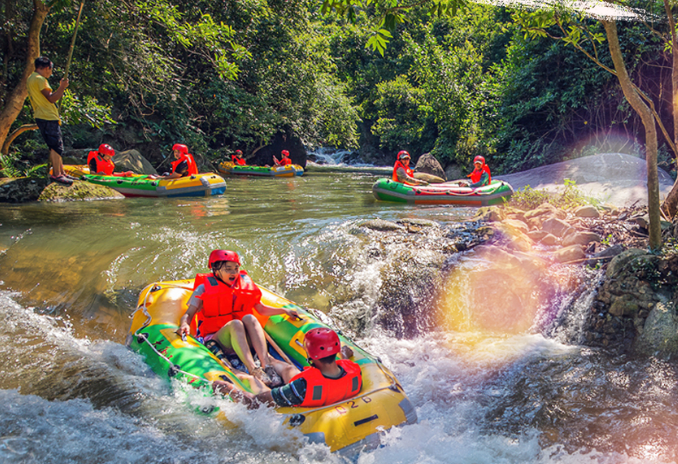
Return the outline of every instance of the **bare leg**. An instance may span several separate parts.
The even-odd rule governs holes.
[[[57,177],[65,174],[62,158],[57,152],[50,148],[49,158],[52,165],[53,176]]]
[[[246,332],[243,323],[239,320],[232,320],[225,325],[216,333],[215,338],[224,349],[233,349],[246,366],[249,372],[253,372],[256,367],[248,345]]]
[[[242,322],[253,347],[259,358],[261,364],[261,368],[264,369],[268,366],[270,360],[267,349],[267,344],[264,331],[258,320],[253,315],[249,314],[242,317]]]
[[[290,380],[295,376],[301,372],[298,369],[292,365],[286,362],[271,358],[269,363],[282,378],[285,384],[289,383]]]

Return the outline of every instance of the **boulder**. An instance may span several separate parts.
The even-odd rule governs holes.
[[[543,203],[538,207],[525,213],[525,218],[530,219],[541,216],[547,215],[561,219],[563,219],[568,216],[565,212],[554,206],[549,203]]]
[[[553,253],[554,258],[557,262],[564,263],[579,260],[585,258],[585,253],[583,248],[579,245],[573,245],[568,247],[562,248],[558,250]]]
[[[541,237],[540,243],[547,246],[553,246],[558,245],[559,241],[559,239],[553,235],[551,234],[546,233],[546,234],[542,239]]]
[[[45,202],[59,202],[66,201],[89,200],[116,199],[121,199],[125,197],[118,192],[108,187],[87,182],[79,181],[74,181],[73,185],[67,186],[55,182],[48,185],[39,196],[38,201]]]
[[[547,232],[558,237],[562,237],[566,235],[570,228],[569,224],[557,218],[552,217],[543,222],[542,226],[542,230]]]
[[[533,241],[538,242],[545,238],[546,236],[551,235],[546,232],[541,230],[534,230],[536,231],[531,231],[527,233],[528,237],[533,240]]]
[[[464,179],[466,178],[464,173],[459,166],[455,165],[451,165],[445,168],[445,174],[447,179],[453,180],[460,179]]]
[[[476,216],[472,219],[485,222],[493,222],[505,220],[506,216],[504,209],[496,206],[492,206],[490,207],[480,207],[476,212]]]
[[[442,167],[438,161],[434,156],[429,153],[425,153],[419,157],[414,170],[417,173],[423,173],[435,176],[439,178],[443,179],[443,182],[447,180],[446,174]]]
[[[25,178],[4,178],[0,179],[0,202],[13,203],[20,203],[34,201],[38,200],[43,189],[47,186],[48,182],[45,178]]]
[[[582,206],[578,208],[573,212],[576,217],[599,218],[601,216],[597,209],[594,206],[588,205],[586,206]]]
[[[299,137],[293,136],[279,131],[274,138],[272,143],[256,150],[252,153],[244,153],[248,164],[263,166],[267,165],[274,166],[273,158],[274,154],[279,160],[281,157],[281,151],[285,150],[289,151],[292,162],[305,168],[307,161],[307,151],[303,143]]]
[[[527,224],[526,224],[522,221],[514,219],[506,219],[502,222],[507,225],[516,229],[517,229],[526,234],[529,232],[529,228]]]
[[[114,158],[115,168],[115,172],[120,172],[131,171],[137,174],[157,175],[158,173],[151,163],[136,150],[135,149],[122,152],[117,152]]]
[[[570,235],[563,239],[562,245],[566,247],[568,246],[577,244],[582,245],[586,245],[592,242],[600,242],[601,240],[600,235],[594,232],[576,232]]]

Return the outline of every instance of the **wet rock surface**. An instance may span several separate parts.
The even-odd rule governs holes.
[[[37,201],[42,191],[48,184],[47,180],[43,178],[2,178],[0,181],[0,202],[13,203],[20,203]]]
[[[57,202],[87,200],[118,199],[125,198],[122,194],[108,187],[81,181],[74,181],[73,185],[68,186],[56,183],[49,184],[40,194],[38,201],[45,202]]]

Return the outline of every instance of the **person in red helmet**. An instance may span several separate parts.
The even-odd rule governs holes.
[[[411,158],[409,153],[403,150],[398,153],[396,162],[393,169],[392,178],[393,182],[399,182],[408,185],[428,185],[428,182],[414,178],[414,171],[409,167],[410,160]]]
[[[115,150],[108,144],[101,144],[97,151],[91,151],[88,155],[87,164],[89,168],[90,174],[104,175],[109,176],[123,176],[127,177],[135,175],[133,172],[129,171],[122,173],[115,173],[114,170],[115,166],[112,159],[115,154]]]
[[[246,165],[246,161],[243,157],[243,152],[240,150],[236,150],[234,154],[232,155],[231,156],[231,160],[234,164],[243,166]]]
[[[212,273],[196,274],[193,293],[188,302],[188,308],[180,320],[178,334],[183,337],[191,333],[204,343],[210,349],[215,343],[226,352],[235,352],[252,376],[269,385],[277,374],[285,377],[285,368],[272,360],[267,351],[265,333],[255,314],[266,316],[284,314],[293,319],[299,319],[299,314],[293,309],[271,307],[261,303],[262,293],[246,272],[240,269],[240,259],[237,253],[227,250],[213,250],[210,255],[208,263]],[[259,359],[261,367],[256,365],[251,353],[249,340]]]
[[[192,155],[188,151],[188,147],[183,144],[175,144],[172,148],[175,161],[171,163],[173,172],[164,174],[158,177],[166,179],[175,179],[198,174],[198,171],[196,163]]]
[[[289,157],[289,151],[285,150],[281,150],[281,158],[279,161],[275,156],[274,154],[273,158],[274,164],[277,166],[282,166],[291,165],[292,163],[291,159]]]
[[[319,407],[340,402],[357,395],[362,387],[362,373],[359,365],[348,359],[353,356],[352,350],[344,345],[342,349],[340,340],[336,332],[328,328],[322,327],[309,330],[305,335],[304,344],[310,366],[290,379],[289,384],[253,395],[246,392],[235,392],[232,386],[219,381],[213,383],[213,390],[220,393],[231,393],[234,399],[245,402],[250,407],[256,407],[260,404],[275,405],[286,407],[294,406],[307,407]]]
[[[491,184],[491,173],[489,168],[485,162],[484,156],[477,155],[474,159],[474,171],[466,176],[470,178],[470,182],[465,180],[458,183],[469,187],[474,188],[485,186]]]

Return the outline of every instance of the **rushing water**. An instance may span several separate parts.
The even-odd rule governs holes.
[[[375,202],[371,193],[374,174],[314,171],[295,179],[228,179],[225,196],[193,199],[136,199],[58,204],[3,205],[0,209],[0,322],[0,463],[181,462],[343,462],[322,446],[305,444],[303,438],[281,426],[279,418],[270,410],[247,411],[240,405],[208,397],[177,384],[173,386],[151,373],[142,360],[123,345],[139,290],[152,281],[186,278],[206,269],[207,254],[214,248],[234,249],[242,255],[245,267],[256,281],[305,306],[330,313],[374,304],[389,268],[373,250],[369,237],[355,232],[363,219],[430,219],[441,223],[444,231],[471,217],[472,209],[448,207],[418,207]],[[538,322],[502,334],[501,330],[482,331],[475,327],[442,325],[408,338],[396,338],[375,324],[356,333],[359,343],[383,360],[395,372],[417,410],[420,423],[386,433],[382,448],[357,456],[358,463],[572,463],[675,462],[678,457],[678,363],[668,359],[631,360],[573,345],[588,297],[560,295],[550,305],[558,308],[548,326]],[[227,414],[230,426],[193,411],[206,403],[216,404]],[[505,304],[514,318],[524,309],[509,298]],[[493,312],[471,306],[462,309],[466,313],[481,312],[490,319]]]

